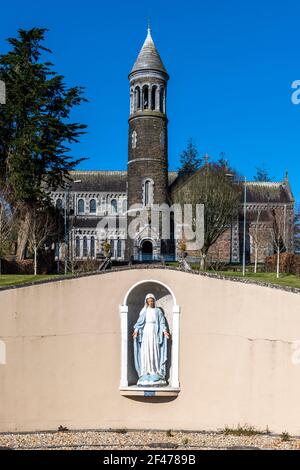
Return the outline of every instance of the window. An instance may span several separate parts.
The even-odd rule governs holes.
[[[80,238],[81,237],[77,236],[75,242],[75,254],[78,259],[80,256]]]
[[[96,213],[96,201],[95,199],[91,199],[90,202],[90,213]]]
[[[85,235],[83,238],[83,257],[87,257],[88,255],[87,241],[87,237]]]
[[[165,111],[164,106],[164,88],[162,88],[164,87],[160,88],[160,104],[159,106],[160,112],[164,112]]]
[[[153,184],[152,180],[146,180],[144,183],[144,191],[143,189],[144,197],[144,205],[147,206],[151,205],[153,202]]]
[[[113,214],[117,214],[118,210],[118,206],[117,201],[118,200],[114,199],[111,202],[111,213]]]
[[[119,238],[117,241],[117,256],[119,259],[122,255],[122,242]]]
[[[149,89],[147,85],[146,84],[143,88],[143,109],[148,109],[149,107]]]
[[[91,259],[92,258],[96,257],[95,256],[95,238],[93,237],[91,237],[90,252]]]
[[[60,198],[56,200],[56,205],[57,209],[62,209],[62,198],[61,200]]]
[[[110,249],[111,255],[113,258],[115,254],[114,251],[115,241],[116,240],[112,239],[110,241]]]
[[[155,110],[156,108],[156,95],[157,87],[155,84],[152,88],[151,93],[151,110]]]
[[[125,198],[122,203],[122,212],[125,213],[127,209],[127,201]]]
[[[140,89],[141,88],[137,87],[135,89],[135,94],[134,99],[135,101],[134,106],[134,110],[136,111],[140,109],[141,107],[141,102]]]
[[[78,214],[83,214],[84,212],[84,201],[83,199],[79,199],[77,204],[78,210]]]

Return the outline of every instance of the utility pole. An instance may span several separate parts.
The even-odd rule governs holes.
[[[243,276],[245,276],[246,255],[246,205],[247,201],[246,182],[246,178],[245,176],[244,183],[244,219],[243,238]]]

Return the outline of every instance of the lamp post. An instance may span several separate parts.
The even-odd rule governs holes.
[[[246,204],[247,200],[246,183],[246,176],[244,179],[244,219],[243,238],[243,276],[245,276],[245,272],[246,256]]]

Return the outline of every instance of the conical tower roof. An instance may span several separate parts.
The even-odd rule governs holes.
[[[152,39],[150,27],[148,27],[148,31],[147,36],[138,56],[130,73],[142,70],[155,70],[163,72],[167,74],[167,72],[165,68],[158,52]]]

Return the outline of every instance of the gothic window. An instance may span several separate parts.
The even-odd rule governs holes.
[[[143,88],[143,109],[148,109],[149,107],[149,89],[147,85],[146,84]]]
[[[111,202],[111,213],[113,214],[117,214],[118,210],[118,206],[117,201],[118,200],[114,199]]]
[[[78,236],[76,236],[75,245],[75,254],[78,259],[80,256],[80,237]]]
[[[132,89],[131,88],[130,95],[130,114],[132,114],[134,110],[134,94]]]
[[[132,134],[132,148],[136,148],[137,144],[137,134],[135,130],[134,130]]]
[[[83,257],[87,257],[88,255],[87,239],[87,238],[85,235],[83,238]]]
[[[95,256],[95,238],[93,237],[91,237],[90,248],[90,254],[91,258],[94,258]]]
[[[84,212],[84,201],[83,199],[79,199],[77,204],[78,210],[78,214],[83,214]]]
[[[137,86],[135,89],[134,100],[134,111],[136,111],[140,109],[141,107],[141,98],[140,87]]]
[[[57,209],[60,209],[58,210],[62,209],[62,198],[61,200],[60,198],[56,200],[56,205]]]
[[[117,256],[119,259],[122,255],[121,243],[122,243],[120,239],[118,239],[117,242]]]
[[[155,110],[156,108],[156,97],[157,87],[155,84],[153,87],[152,85],[151,96],[151,110]]]
[[[160,101],[159,106],[160,112],[164,112],[164,89],[162,86],[160,89]]]
[[[91,199],[90,202],[90,213],[96,213],[96,201],[95,199]]]

